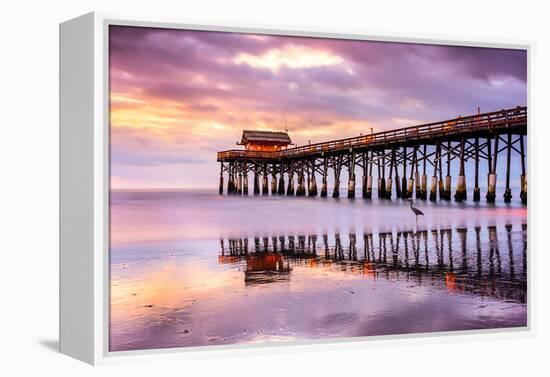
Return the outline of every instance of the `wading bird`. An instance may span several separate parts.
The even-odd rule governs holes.
[[[413,202],[412,198],[407,200],[410,202],[410,207],[413,212],[415,214],[416,226],[417,230],[418,228],[418,217],[419,215],[422,216],[425,214],[420,210],[419,209],[412,206]]]

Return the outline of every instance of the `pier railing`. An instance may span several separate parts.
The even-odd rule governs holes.
[[[275,152],[236,150],[219,151],[217,157],[218,161],[243,158],[260,159],[280,159],[334,152],[361,147],[396,144],[420,140],[472,133],[477,131],[492,130],[526,125],[527,117],[527,107],[517,107],[498,111],[461,117],[437,122],[430,123],[354,137],[306,145]]]

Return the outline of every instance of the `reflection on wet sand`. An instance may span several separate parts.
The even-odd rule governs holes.
[[[426,227],[417,233],[403,224],[390,229],[379,227],[328,227],[340,231],[313,231],[306,227],[291,231],[272,228],[267,231],[213,239],[136,243],[111,253],[110,326],[110,351],[159,348],[319,339],[444,331],[522,327],[527,326],[527,228],[520,219],[505,221],[493,221]]]
[[[514,229],[509,223],[505,228],[506,250],[502,251],[502,246],[496,226],[447,229],[433,229],[416,232],[412,231],[365,233],[359,236],[355,233],[347,234],[297,235],[243,238],[220,239],[219,264],[243,264],[245,285],[252,285],[287,281],[291,279],[293,268],[298,266],[316,269],[322,268],[346,274],[362,274],[377,279],[398,280],[437,287],[447,290],[522,303],[526,302],[527,245],[526,236],[526,224],[521,227],[522,240],[521,261],[516,260],[512,238]]]

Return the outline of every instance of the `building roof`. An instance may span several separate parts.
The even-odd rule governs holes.
[[[292,143],[292,142],[287,132],[277,131],[262,131],[244,130],[242,136],[241,144],[246,144],[252,142],[259,142],[270,143],[283,144],[287,145]]]

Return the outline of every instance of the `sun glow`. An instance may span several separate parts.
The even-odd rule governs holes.
[[[271,49],[264,54],[259,56],[253,55],[246,53],[240,53],[233,61],[238,64],[246,64],[256,68],[267,68],[275,72],[279,71],[283,66],[294,69],[299,68],[306,68],[328,66],[340,64],[344,61],[340,56],[332,54],[326,51],[300,46],[291,45],[281,48]]]

